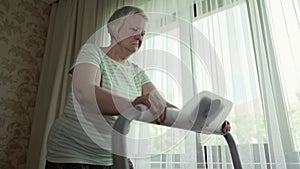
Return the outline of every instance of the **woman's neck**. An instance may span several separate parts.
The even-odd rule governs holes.
[[[130,56],[123,53],[125,53],[121,48],[120,49],[118,44],[114,44],[116,45],[111,45],[108,47],[101,47],[101,48],[105,53],[106,55],[117,62],[124,64],[127,64],[127,60],[129,57]]]

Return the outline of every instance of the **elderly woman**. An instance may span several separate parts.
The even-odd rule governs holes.
[[[89,44],[84,45],[79,54],[75,65],[71,68],[72,80],[72,91],[69,96],[64,110],[62,114],[54,123],[48,136],[46,169],[61,169],[88,168],[107,169],[112,168],[111,139],[112,126],[116,120],[116,116],[135,105],[142,104],[146,105],[156,118],[157,123],[163,123],[166,116],[166,107],[176,107],[165,101],[160,95],[143,70],[136,65],[128,61],[128,58],[141,47],[145,33],[145,29],[148,18],[141,9],[135,7],[127,6],[115,11],[108,21],[108,31],[111,37],[111,44],[107,47],[99,47],[95,45]],[[82,117],[92,120],[98,119],[92,123],[96,125],[101,138],[98,145],[89,133],[90,129],[87,122],[81,120]],[[224,125],[223,132],[227,132],[229,129],[228,125]],[[101,118],[96,118],[95,114],[102,114]],[[133,168],[131,161],[130,168]]]

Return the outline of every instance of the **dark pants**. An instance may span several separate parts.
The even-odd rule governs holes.
[[[82,164],[66,163],[53,163],[48,161],[47,160],[45,169],[112,169],[113,166],[104,166],[98,165]],[[133,166],[132,162],[129,159],[129,167],[130,169],[134,169]]]

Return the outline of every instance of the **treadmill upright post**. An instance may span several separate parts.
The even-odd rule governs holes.
[[[112,137],[112,152],[119,152],[124,155],[123,156],[115,153],[113,153],[113,169],[129,169],[129,165],[128,158],[124,156],[127,154],[127,152],[126,137],[123,135],[127,135],[126,130],[128,127],[131,121],[122,116],[119,116],[119,117],[115,123],[114,125],[114,129]]]
[[[231,134],[230,133],[226,133],[224,136],[228,144],[230,151],[233,163],[235,169],[242,169],[242,167],[238,152],[235,141],[234,140]]]

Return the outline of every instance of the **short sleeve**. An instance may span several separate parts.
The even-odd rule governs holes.
[[[147,83],[151,82],[151,81],[148,76],[145,72],[144,70],[137,66],[136,67],[137,71],[135,72],[138,72],[136,76],[138,82],[139,81],[141,85],[142,86]]]
[[[76,65],[83,63],[86,63],[91,64],[97,67],[98,68],[100,68],[101,61],[103,57],[103,56],[100,52],[99,47],[93,44],[86,44],[82,46],[75,62],[71,68],[70,68],[68,72],[71,76]]]

